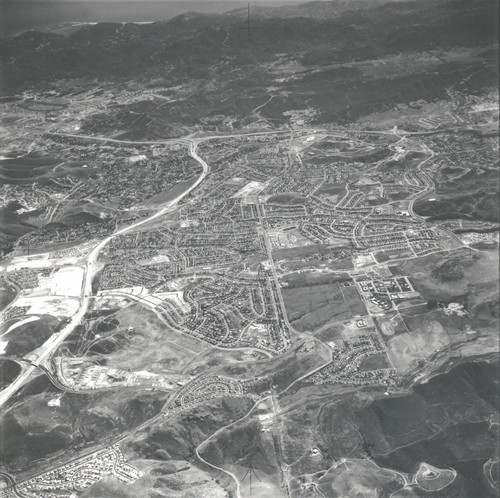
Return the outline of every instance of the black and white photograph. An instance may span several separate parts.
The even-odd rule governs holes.
[[[499,0],[202,0],[0,0],[0,498],[500,498],[499,111]]]

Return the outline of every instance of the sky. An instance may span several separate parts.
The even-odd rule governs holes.
[[[256,0],[248,2],[248,0],[0,0],[0,4],[17,3],[38,3],[42,4],[59,3],[79,3],[83,4],[88,3],[115,3],[119,2],[124,3],[154,3],[177,4],[223,4],[246,3],[272,6],[299,3],[305,3],[311,0]]]
[[[195,11],[203,13],[222,13],[246,5],[248,0],[0,0],[0,37],[4,38],[13,36],[32,29],[43,31],[48,31],[71,23],[104,22],[164,21],[181,14],[191,11]],[[255,0],[250,2],[251,5],[262,5],[275,6],[299,3],[303,0]]]

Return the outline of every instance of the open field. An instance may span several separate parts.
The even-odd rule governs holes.
[[[282,292],[286,307],[289,319],[295,328],[300,331],[309,330],[313,331],[318,328],[335,319],[340,321],[350,316],[349,306],[345,301],[339,286],[335,284],[316,285],[305,287],[300,287],[292,289],[284,289]]]
[[[498,24],[498,0],[325,1],[279,5],[263,0],[225,13],[200,14],[186,4],[186,14],[167,20],[151,14],[152,2],[141,1],[141,13],[155,22],[84,22],[0,38],[1,111],[0,194],[0,314],[0,495],[100,498],[394,498],[485,498],[498,495],[499,381]],[[121,2],[100,2],[103,21],[110,3],[119,14]],[[59,8],[56,1],[47,3],[47,15]]]
[[[51,294],[72,297],[80,297],[84,273],[82,268],[78,267],[64,267],[57,271],[52,278],[51,287]]]
[[[396,368],[402,372],[406,372],[416,367],[419,362],[439,354],[452,354],[450,350],[458,345],[462,348],[475,349],[480,354],[498,350],[495,340],[498,328],[498,284],[496,276],[498,265],[498,254],[493,251],[470,252],[462,249],[410,260],[398,264],[397,271],[409,274],[412,285],[428,303],[400,309],[400,314],[390,319],[377,317],[389,348],[389,355]],[[390,336],[392,330],[395,336]]]
[[[422,316],[417,316],[413,323],[407,324],[411,330],[406,333],[402,333],[386,339],[389,347],[388,355],[398,371],[403,373],[416,367],[419,362],[424,360],[437,352],[450,346],[451,340],[445,329],[438,319],[432,313]],[[465,334],[461,337],[465,340]]]
[[[382,353],[379,353],[368,357],[363,360],[360,366],[360,371],[367,371],[381,369],[391,368],[391,365],[388,360],[386,352]]]
[[[134,371],[145,370],[154,373],[173,373],[178,372],[186,368],[193,357],[203,349],[203,344],[190,337],[167,329],[154,313],[136,304],[132,304],[103,317],[87,322],[88,332],[82,337],[76,337],[69,342],[72,354],[79,356],[86,355],[95,361],[101,359],[108,367]]]

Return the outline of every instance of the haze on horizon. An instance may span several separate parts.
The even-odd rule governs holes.
[[[29,30],[49,31],[67,24],[76,23],[99,22],[134,22],[165,21],[187,12],[214,13],[223,13],[246,5],[248,0],[117,0],[0,0],[0,37],[7,38]],[[302,0],[255,0],[249,3],[256,6],[268,6],[273,7],[283,5],[302,3]]]

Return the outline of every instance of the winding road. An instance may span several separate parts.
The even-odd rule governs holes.
[[[170,210],[199,185],[207,175],[209,171],[209,167],[205,161],[197,154],[197,147],[198,141],[195,139],[185,139],[189,144],[189,152],[190,156],[200,163],[203,169],[196,182],[175,198],[167,203],[158,211],[152,215],[131,225],[125,227],[115,232],[104,239],[91,251],[87,257],[87,261],[82,288],[81,299],[81,303],[78,311],[61,331],[52,335],[39,349],[39,353],[37,357],[31,361],[31,365],[27,368],[6,388],[0,392],[0,407],[8,401],[28,380],[37,367],[43,364],[57,349],[63,342],[81,322],[87,312],[88,307],[92,292],[92,281],[94,276],[98,269],[97,260],[100,252],[112,239],[135,229],[153,220],[162,216]]]
[[[52,335],[39,349],[38,357],[31,359],[31,365],[23,370],[16,380],[0,393],[0,407],[26,383],[36,368],[44,363],[57,349],[62,343],[81,322],[87,311],[92,294],[91,290],[92,280],[97,270],[97,261],[100,251],[114,238],[133,230],[162,216],[178,203],[193,190],[199,186],[209,172],[209,166],[197,153],[198,144],[212,139],[235,138],[239,137],[289,133],[291,130],[273,130],[275,131],[254,132],[243,134],[238,134],[177,138],[158,141],[132,141],[112,139],[111,138],[59,133],[50,134],[97,141],[131,144],[144,144],[153,145],[157,144],[180,143],[189,144],[189,154],[202,165],[203,170],[196,182],[174,199],[170,201],[154,214],[133,224],[120,229],[102,240],[90,253],[87,257],[87,262],[84,275],[84,282],[82,286],[81,303],[78,311],[61,331]],[[356,130],[356,133],[378,134],[403,136],[417,134],[428,134],[436,132],[408,132],[400,129],[397,133],[381,131],[363,130]],[[278,295],[285,323],[291,332],[295,332],[301,337],[303,336],[295,330],[288,321],[278,286]],[[297,130],[297,132],[316,133],[323,132],[331,134],[333,130],[324,130],[320,128],[308,128]],[[276,271],[271,255],[270,260],[274,279],[276,283]],[[267,252],[270,252],[269,242],[265,236]]]
[[[23,370],[16,380],[0,393],[0,407],[4,404],[26,383],[37,368],[44,370],[50,376],[46,363],[63,342],[83,320],[87,312],[92,294],[92,281],[98,269],[98,260],[100,252],[112,239],[136,229],[164,215],[201,184],[206,177],[210,170],[208,164],[198,155],[197,150],[199,144],[208,140],[289,133],[290,129],[243,134],[189,137],[151,142],[144,142],[116,140],[103,137],[87,137],[79,135],[65,135],[71,137],[100,141],[133,144],[145,144],[149,145],[175,143],[189,145],[189,155],[199,163],[203,169],[196,182],[175,198],[164,205],[156,212],[150,216],[120,229],[103,239],[93,248],[84,261],[85,267],[84,275],[80,297],[80,306],[77,312],[59,333],[54,334],[38,349],[38,354]],[[211,463],[203,458],[202,454],[207,445],[230,428],[252,415],[259,404],[268,399],[272,399],[288,391],[299,382],[325,367],[332,361],[332,351],[327,347],[329,355],[328,361],[324,362],[293,381],[280,392],[260,399],[256,402],[244,416],[220,428],[201,443],[195,450],[197,458],[206,465],[226,474],[235,481],[235,494],[237,498],[241,497],[240,481],[235,473]],[[267,251],[273,275],[273,279],[278,286],[277,290],[284,321],[290,331],[302,338],[307,337],[294,329],[288,321],[286,310],[280,291],[270,241],[264,236]],[[167,413],[163,410],[159,414],[133,429],[121,435],[115,443],[122,441],[164,417]],[[439,133],[433,132],[412,133],[401,130],[396,133],[355,129],[355,133],[394,135],[400,136]],[[322,131],[331,134],[331,130],[309,129],[293,130],[299,132],[318,133]],[[178,392],[167,402],[166,407],[176,397]],[[13,481],[5,476],[10,486],[14,485]],[[263,221],[259,210],[259,220],[263,228]],[[408,210],[413,214],[413,202]],[[419,167],[430,159],[428,158],[420,163]],[[90,454],[96,451],[94,449],[84,454]]]

